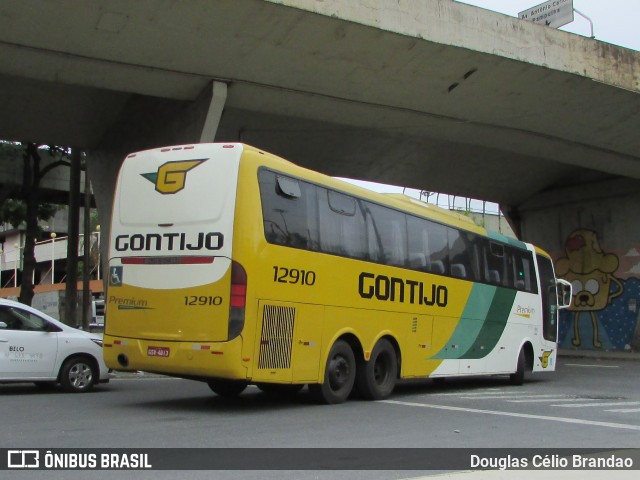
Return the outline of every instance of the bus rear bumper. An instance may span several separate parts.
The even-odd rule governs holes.
[[[103,344],[105,362],[109,368],[122,371],[146,371],[178,376],[191,377],[239,379],[245,380],[247,376],[247,370],[242,361],[242,336],[228,342],[176,342],[161,340],[146,340],[117,337],[105,335]]]

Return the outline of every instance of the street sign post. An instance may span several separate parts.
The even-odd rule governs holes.
[[[573,0],[551,0],[544,3],[537,5],[519,13],[517,18],[548,26],[552,28],[557,28],[567,24],[573,22],[574,18]]]

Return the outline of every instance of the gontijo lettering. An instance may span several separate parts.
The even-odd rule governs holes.
[[[415,304],[431,306],[446,307],[448,300],[448,291],[446,285],[426,284],[423,282],[382,275],[377,275],[363,271],[359,276],[359,293],[362,298],[370,299],[375,298],[379,300]]]
[[[193,251],[206,250],[213,251],[221,249],[224,243],[224,235],[219,232],[202,232],[192,235],[188,235],[184,233],[171,232],[162,234],[154,233],[126,235],[126,234],[116,236],[115,241],[115,249],[120,252],[129,251]]]

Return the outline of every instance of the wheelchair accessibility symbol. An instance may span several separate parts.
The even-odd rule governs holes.
[[[123,274],[123,266],[116,266],[114,267],[110,267],[109,278],[109,286],[122,286]]]

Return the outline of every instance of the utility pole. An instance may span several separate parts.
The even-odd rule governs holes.
[[[82,307],[82,321],[83,329],[89,330],[89,317],[91,309],[91,305],[90,278],[90,250],[92,237],[90,229],[91,193],[91,188],[87,168],[85,168],[84,177],[84,209],[83,262],[83,284]]]
[[[71,162],[69,192],[69,207],[68,230],[67,255],[67,265],[65,315],[64,322],[74,327],[78,325],[77,309],[78,297],[77,293],[78,271],[79,229],[80,186],[81,157],[81,153],[79,149],[73,148],[71,155]]]

